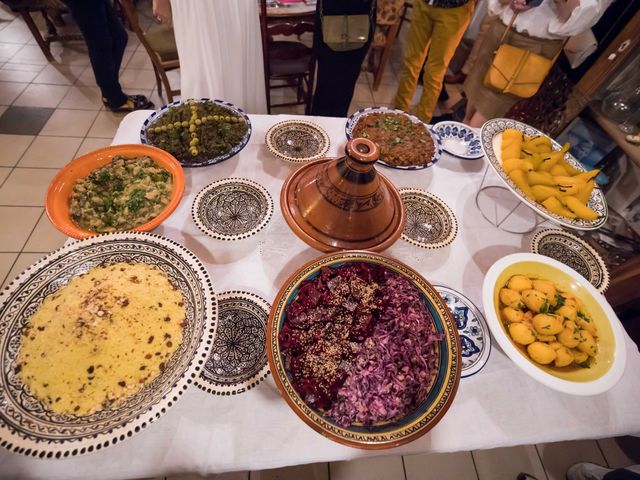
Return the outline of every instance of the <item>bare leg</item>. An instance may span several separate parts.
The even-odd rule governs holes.
[[[469,126],[476,128],[480,128],[487,120],[487,118],[478,111],[476,111],[471,118],[471,119],[468,123]]]
[[[466,106],[465,115],[463,120],[463,124],[464,123],[468,125],[471,120],[471,119],[476,111],[475,107],[472,103],[468,101]]]

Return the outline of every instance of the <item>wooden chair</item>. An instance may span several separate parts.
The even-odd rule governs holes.
[[[291,106],[305,104],[305,114],[310,114],[315,70],[315,59],[312,47],[305,45],[299,38],[306,33],[314,33],[314,22],[292,18],[272,23],[268,21],[266,6],[266,0],[260,0],[261,14],[260,18],[262,38],[267,108],[270,114],[272,107]],[[286,88],[292,86],[296,88],[296,101],[287,102],[276,104],[271,104],[271,89]],[[275,36],[294,37],[298,40],[274,40]],[[274,85],[273,81],[281,81]]]
[[[168,102],[173,102],[173,95],[180,95],[180,89],[172,89],[165,72],[180,68],[173,28],[163,28],[147,32],[143,32],[139,24],[137,10],[132,0],[117,0],[121,8],[130,29],[134,32],[145,49],[151,60],[153,66],[157,84],[158,94],[162,97],[162,88],[164,84]]]

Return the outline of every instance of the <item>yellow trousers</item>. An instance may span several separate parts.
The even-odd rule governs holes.
[[[473,0],[462,6],[454,8],[439,8],[428,5],[425,0],[414,0],[411,21],[411,25],[405,50],[403,69],[395,99],[395,107],[403,110],[408,111],[425,58],[427,59],[423,75],[423,90],[416,113],[419,118],[426,122],[430,121],[442,87],[443,80],[446,70],[465,31],[471,19],[475,3]]]

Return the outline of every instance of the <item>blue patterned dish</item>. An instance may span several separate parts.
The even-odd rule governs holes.
[[[436,124],[433,129],[440,138],[442,142],[444,151],[450,154],[463,159],[478,159],[482,157],[483,153],[479,135],[465,124],[453,121],[444,121]]]
[[[346,138],[351,141],[353,134],[353,130],[361,118],[369,114],[376,113],[388,113],[399,114],[407,117],[414,123],[422,124],[428,131],[432,138],[435,150],[432,158],[426,160],[424,164],[403,166],[401,165],[395,165],[385,162],[382,157],[377,162],[387,167],[403,170],[414,170],[427,168],[435,164],[441,157],[443,149],[442,143],[440,138],[434,130],[428,125],[423,122],[417,117],[401,110],[384,107],[368,107],[357,111],[348,118],[345,128]]]
[[[451,288],[435,284],[434,287],[442,297],[452,313],[459,333],[461,344],[462,368],[461,378],[465,378],[473,375],[482,369],[488,360],[491,350],[491,338],[487,324],[481,312],[469,299]]]
[[[252,127],[248,116],[242,109],[228,102],[217,99],[212,100],[207,98],[202,98],[195,101],[198,102],[212,102],[231,111],[235,114],[243,118],[246,123],[248,128],[246,133],[240,142],[232,148],[229,152],[197,162],[185,162],[178,158],[178,160],[183,167],[199,167],[211,165],[221,162],[230,158],[238,153],[245,147],[248,142],[252,132]],[[179,106],[190,101],[190,100],[176,101],[163,106],[158,110],[152,113],[144,122],[140,131],[140,139],[142,144],[154,145],[147,139],[147,128],[151,126],[163,116],[167,112],[169,108]]]

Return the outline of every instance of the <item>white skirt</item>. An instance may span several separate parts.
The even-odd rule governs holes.
[[[266,105],[263,58],[258,5],[256,0],[171,0],[172,14],[177,48],[180,61],[181,85],[181,98],[208,98],[225,100],[239,106],[249,113],[260,114],[266,113]]]

